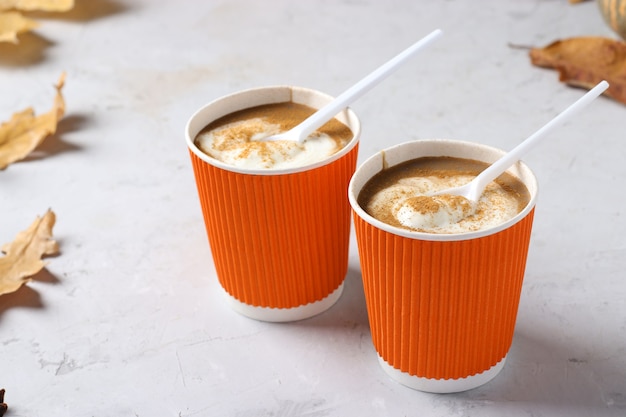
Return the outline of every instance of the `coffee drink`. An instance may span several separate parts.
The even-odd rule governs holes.
[[[531,235],[538,185],[534,173],[522,162],[514,163],[505,174],[489,184],[477,203],[446,193],[446,189],[467,184],[478,174],[505,154],[501,150],[477,143],[446,139],[422,139],[402,143],[377,152],[360,165],[351,179],[348,196],[352,209],[372,341],[383,370],[400,383],[422,391],[441,393],[460,392],[485,384],[503,369],[512,342]]]
[[[530,199],[530,194],[522,182],[508,173],[503,174],[487,186],[476,206],[463,197],[448,194],[432,195],[440,191],[466,184],[489,165],[475,160],[449,157],[423,157],[404,162],[381,171],[369,180],[358,195],[358,203],[369,215],[390,225],[419,232],[432,233],[461,233],[487,229],[503,223],[515,216],[527,205]]]
[[[229,303],[235,311],[255,319],[274,322],[301,320],[318,314],[332,306],[341,296],[348,267],[351,220],[347,189],[357,161],[360,133],[360,122],[353,110],[345,109],[301,143],[266,140],[268,136],[291,129],[334,99],[330,96],[318,91],[296,86],[281,85],[247,89],[214,99],[194,112],[185,126],[185,139],[190,155],[204,221],[217,277]]]
[[[294,127],[314,113],[315,109],[292,101],[258,106],[238,111],[218,119],[207,126],[196,136],[195,143],[198,148],[211,157],[230,165],[242,168],[257,169],[284,169],[304,166],[321,161],[341,150],[353,137],[353,133],[348,127],[334,118],[300,143],[293,141],[265,141],[267,137],[286,131]]]

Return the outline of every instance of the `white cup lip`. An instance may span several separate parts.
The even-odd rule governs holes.
[[[532,171],[523,161],[519,161],[511,168],[506,171],[524,182],[530,194],[530,201],[522,211],[507,221],[494,227],[470,232],[439,234],[413,231],[393,226],[376,219],[363,210],[358,203],[357,199],[363,185],[376,173],[382,171],[385,154],[401,154],[402,158],[389,165],[392,166],[422,156],[455,156],[444,152],[413,155],[408,152],[403,152],[406,148],[410,149],[418,144],[425,144],[434,145],[443,149],[469,147],[495,155],[496,159],[506,152],[502,150],[488,145],[468,141],[449,139],[419,139],[401,143],[378,152],[367,159],[357,168],[349,183],[348,192],[348,198],[354,212],[362,219],[373,226],[392,234],[416,240],[437,241],[458,241],[475,239],[495,234],[512,226],[527,216],[535,206],[538,192],[538,185],[536,177]],[[379,170],[363,179],[365,169],[375,169],[378,164]],[[520,178],[519,173],[524,175],[524,179]],[[513,167],[517,172],[512,172]],[[491,163],[495,160],[485,162]]]
[[[224,163],[209,156],[203,152],[195,145],[194,140],[201,129],[214,120],[230,113],[259,105],[283,102],[291,100],[297,103],[304,104],[317,108],[331,101],[333,97],[318,90],[309,88],[290,85],[270,85],[241,90],[215,99],[199,108],[188,120],[185,126],[185,137],[188,148],[200,159],[209,164],[224,170],[244,174],[270,176],[290,174],[308,171],[330,164],[348,154],[359,142],[361,131],[361,122],[350,106],[334,116],[348,126],[353,133],[353,137],[340,151],[321,161],[297,167],[278,169],[253,169],[237,167]],[[308,100],[303,102],[302,97],[306,97],[320,105],[315,107]]]

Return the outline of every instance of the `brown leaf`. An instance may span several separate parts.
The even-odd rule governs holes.
[[[22,32],[26,32],[38,27],[38,23],[33,20],[24,17],[18,12],[12,11],[10,12],[0,12],[0,42],[18,43],[18,39],[17,35]]]
[[[61,93],[65,78],[64,72],[55,87],[57,91],[53,107],[49,112],[36,117],[32,108],[29,108],[14,114],[10,121],[0,124],[0,170],[4,169],[10,164],[24,158],[38,146],[41,144],[46,137],[55,132],[58,122],[65,113],[65,102]]]
[[[532,64],[541,67],[556,69],[559,73],[559,80],[570,85],[590,89],[602,80],[606,80],[610,85],[604,94],[616,100],[626,104],[626,42],[600,37],[578,37],[556,41],[542,48],[531,48],[530,55]]]
[[[4,401],[5,389],[0,389],[0,417],[4,415],[7,412],[8,408],[7,404]]]
[[[29,228],[19,233],[13,242],[3,245],[2,250],[7,255],[0,258],[0,295],[16,291],[18,289],[45,266],[45,262],[41,260],[41,256],[57,254],[59,249],[57,242],[52,239],[52,229],[55,223],[56,217],[53,211],[48,210],[43,217],[39,217],[31,224]]]

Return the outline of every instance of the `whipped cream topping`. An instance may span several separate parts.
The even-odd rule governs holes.
[[[304,166],[321,161],[338,152],[348,141],[335,138],[320,132],[315,132],[301,143],[283,140],[271,141],[264,141],[263,139],[286,130],[279,124],[273,123],[262,117],[256,117],[251,119],[232,122],[209,131],[203,131],[196,137],[196,144],[203,152],[216,159],[232,166],[249,169],[286,169]]]
[[[511,192],[495,182],[490,183],[481,197],[475,205],[465,198],[446,194],[434,196],[432,194],[446,189],[463,185],[471,181],[475,176],[462,174],[460,175],[440,177],[436,176],[414,177],[403,178],[374,194],[365,208],[370,215],[384,222],[416,231],[431,233],[461,233],[490,228],[503,223],[519,213],[519,200]]]
[[[402,200],[397,203],[395,209],[397,220],[403,225],[411,229],[430,230],[442,227],[446,227],[459,222],[470,215],[474,212],[473,204],[468,200],[463,197],[443,194],[435,196],[422,196],[410,197]]]

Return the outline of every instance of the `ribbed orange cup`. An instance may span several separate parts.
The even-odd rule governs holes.
[[[303,319],[322,312],[334,304],[340,296],[347,271],[350,227],[350,207],[346,197],[348,183],[355,170],[360,132],[360,122],[351,110],[342,111],[336,118],[352,130],[354,137],[340,152],[319,163],[293,169],[269,170],[240,169],[220,162],[208,156],[196,147],[194,139],[201,129],[216,119],[236,111],[260,105],[290,101],[318,108],[330,101],[331,96],[309,89],[286,86],[276,86],[251,89],[220,98],[206,105],[192,116],[186,127],[186,135],[206,229],[218,278],[232,305],[240,313],[256,319],[268,321],[287,321]]]
[[[521,161],[507,171],[521,180],[529,190],[531,199],[527,207],[513,219],[495,228],[468,233],[452,234],[431,234],[414,232],[385,224],[368,215],[357,203],[358,194],[369,179],[384,168],[412,159],[428,156],[447,156],[471,159],[492,163],[502,155],[502,151],[482,145],[452,140],[424,140],[405,143],[378,153],[363,163],[357,170],[349,186],[349,198],[352,208],[372,338],[381,366],[391,377],[408,386],[423,391],[444,393],[462,391],[482,385],[496,376],[503,366],[512,341],[526,263],[537,191],[536,177]]]

